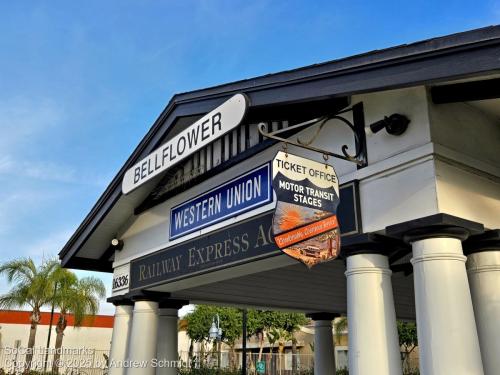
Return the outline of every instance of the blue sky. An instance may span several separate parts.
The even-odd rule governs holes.
[[[470,1],[301,1],[256,0],[252,1],[179,1],[157,0],[71,1],[0,1],[0,262],[20,256],[30,256],[38,260],[56,255],[146,132],[174,93],[181,92],[311,64],[396,45],[500,23],[500,0]],[[6,281],[0,278],[0,294],[6,290]],[[109,286],[111,277],[101,276]],[[108,313],[113,310],[108,306],[101,311]]]

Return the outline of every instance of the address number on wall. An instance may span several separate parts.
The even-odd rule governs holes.
[[[129,274],[130,274],[129,264],[118,267],[114,271],[112,282],[112,292],[114,293],[115,292],[124,290],[125,292],[128,290],[130,282],[130,278]]]
[[[113,285],[112,289],[115,290],[117,290],[123,288],[128,287],[129,283],[129,276],[127,275],[124,275],[120,276],[113,278]]]

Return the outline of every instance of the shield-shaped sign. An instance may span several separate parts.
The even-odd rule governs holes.
[[[334,259],[338,256],[340,249],[340,231],[336,213],[339,202],[339,186],[337,176],[333,166],[280,151],[273,160],[273,188],[276,194],[277,200],[272,229],[275,242],[284,253],[300,261],[310,268],[316,264]]]
[[[257,361],[256,364],[256,372],[259,374],[265,374],[266,367],[266,363],[263,361]]]

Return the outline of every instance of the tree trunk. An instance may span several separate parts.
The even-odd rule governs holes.
[[[279,374],[283,373],[282,372],[283,367],[282,364],[282,358],[284,350],[284,343],[280,342],[279,344],[278,351],[279,369]]]
[[[268,359],[268,363],[267,368],[270,374],[273,374],[274,372],[274,368],[273,370],[274,365],[273,356],[273,346],[271,345],[269,349]]]
[[[57,332],[56,338],[54,355],[53,359],[52,372],[54,374],[58,374],[60,365],[60,357],[64,333],[67,323],[65,318],[63,314],[61,314],[58,322],[56,326],[56,334]]]
[[[217,344],[216,348],[217,352],[217,366],[219,370],[221,367],[221,359],[222,355],[221,350],[221,345],[222,345],[221,341],[217,340]]]
[[[188,351],[188,363],[191,363],[192,362],[193,348],[193,340],[188,341],[190,342],[189,348]]]
[[[201,341],[200,344],[199,355],[200,359],[199,357],[200,366],[204,366],[205,364],[205,360],[204,355],[205,357],[205,352],[204,341]]]
[[[36,336],[37,327],[38,323],[34,322],[31,323],[29,338],[27,347],[27,351],[25,363],[25,369],[24,373],[28,375],[31,369],[31,365],[33,356],[33,350],[35,342]]]
[[[247,366],[251,369],[250,373],[253,374],[255,371],[255,365],[253,356],[251,351],[248,356],[248,361]]]
[[[260,334],[260,344],[259,348],[258,361],[261,361],[262,359],[263,350],[264,346],[264,334],[263,330]]]
[[[30,332],[28,341],[25,367],[24,374],[29,374],[31,367],[33,355],[33,350],[35,343],[37,328],[40,321],[40,313],[38,309],[34,309],[31,314],[31,321]]]
[[[233,342],[230,346],[229,359],[229,366],[231,370],[234,370],[236,367],[236,354],[235,345]]]
[[[297,358],[297,340],[294,338],[292,338],[292,375],[294,375],[296,374],[298,369]]]

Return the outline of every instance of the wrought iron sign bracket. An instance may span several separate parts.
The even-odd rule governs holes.
[[[323,154],[324,158],[333,157],[355,163],[361,168],[367,166],[367,159],[366,138],[363,107],[363,103],[357,103],[351,107],[343,110],[333,115],[328,115],[310,120],[282,129],[277,130],[273,132],[267,132],[267,123],[258,123],[258,131],[264,136],[284,143],[285,147],[289,144]],[[350,128],[353,133],[355,142],[355,154],[353,155],[348,152],[349,146],[344,144],[341,148],[342,154],[332,152],[312,146],[311,144],[316,140],[324,126],[332,120],[339,120]],[[298,136],[296,141],[279,136],[280,134],[309,126],[319,122],[319,125],[311,139],[307,140],[301,140]],[[352,112],[352,122],[340,115],[348,112]]]

